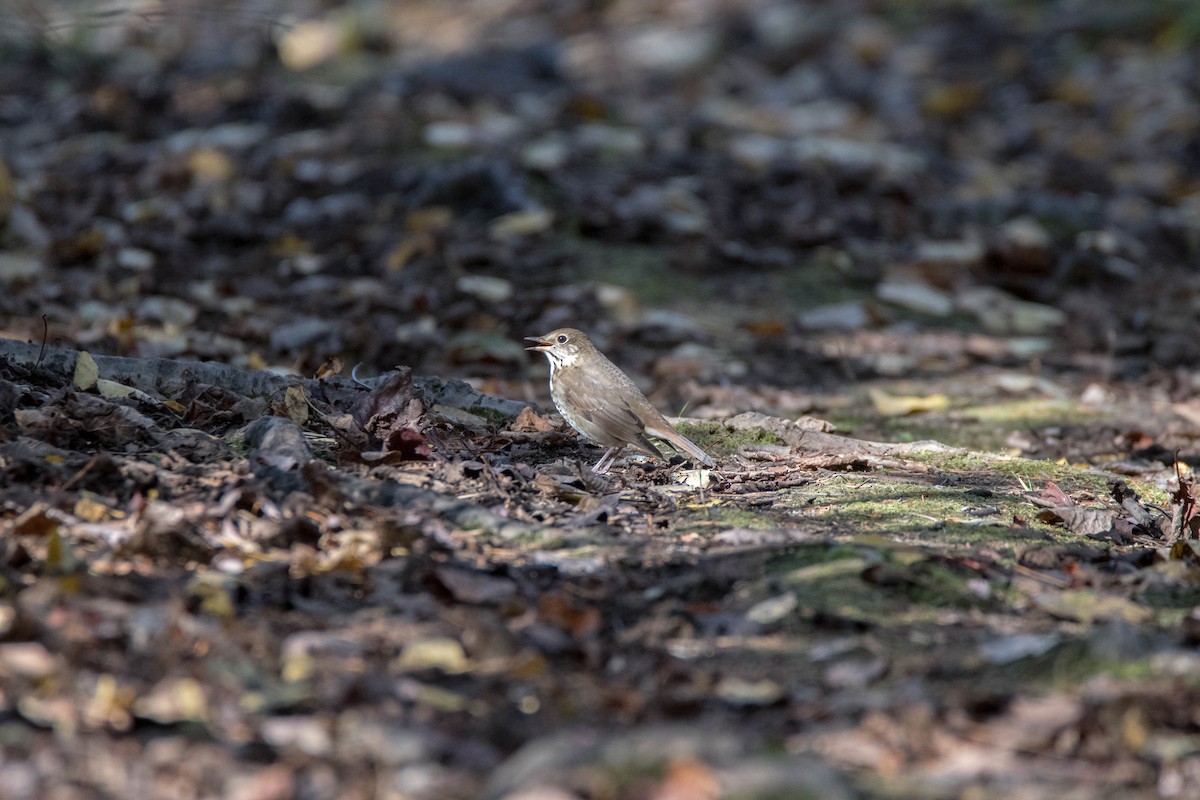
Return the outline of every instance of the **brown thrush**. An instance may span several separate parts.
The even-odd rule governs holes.
[[[533,345],[525,349],[545,353],[550,364],[550,393],[556,408],[569,425],[589,440],[608,449],[592,469],[597,473],[607,472],[618,454],[628,445],[654,457],[663,457],[650,438],[661,439],[707,466],[713,465],[711,458],[692,442],[674,430],[660,412],[651,404],[628,376],[597,349],[581,331],[564,327],[540,337],[526,337]]]

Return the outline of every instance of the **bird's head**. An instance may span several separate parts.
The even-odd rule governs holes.
[[[545,353],[553,367],[567,366],[572,363],[584,352],[593,347],[588,339],[581,331],[570,328],[561,328],[539,337],[526,337],[526,341],[533,342],[525,349]]]

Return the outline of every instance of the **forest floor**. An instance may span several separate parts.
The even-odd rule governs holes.
[[[284,17],[281,4],[207,3],[85,11],[65,2],[8,9],[0,46],[0,798],[405,798],[415,800],[691,800],[795,798],[1184,798],[1200,783],[1200,532],[1194,469],[1200,462],[1200,69],[1200,19],[1188,3],[779,3],[361,2]],[[522,338],[567,325],[584,329],[717,464],[625,457],[604,477],[589,472],[600,450],[579,440],[548,405],[545,360],[522,350]]]

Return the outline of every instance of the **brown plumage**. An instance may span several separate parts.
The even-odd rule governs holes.
[[[624,372],[598,351],[583,333],[575,329],[562,328],[540,337],[526,337],[534,344],[526,349],[545,353],[550,364],[550,393],[555,406],[568,424],[586,438],[608,449],[592,470],[601,474],[608,470],[619,453],[628,445],[650,456],[662,458],[662,454],[650,439],[661,439],[706,466],[713,466],[711,458],[687,438],[677,433]]]

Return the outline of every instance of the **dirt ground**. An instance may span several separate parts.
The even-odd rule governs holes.
[[[1200,786],[1200,537],[1194,470],[1200,460],[1200,19],[1190,3],[765,2],[249,2],[138,4],[14,3],[0,12],[0,798],[391,798],[395,800],[772,800],[776,798],[1187,798]],[[600,455],[552,413],[545,364],[521,339],[567,325],[585,330],[717,464],[627,456],[603,477],[587,469]]]

